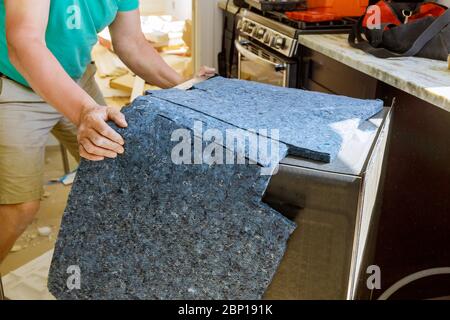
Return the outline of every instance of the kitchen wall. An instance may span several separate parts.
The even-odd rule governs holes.
[[[193,0],[194,8],[194,14],[193,18],[194,28],[194,40],[195,68],[197,71],[200,66],[205,65],[217,68],[217,56],[221,49],[223,25],[223,12],[218,7],[219,0]]]
[[[140,0],[141,6],[141,13],[145,15],[156,14],[169,14],[173,15],[179,19],[192,19],[194,23],[194,42],[195,68],[197,71],[200,66],[205,65],[211,66],[217,68],[217,55],[221,48],[221,41],[223,25],[222,11],[217,6],[219,0]],[[193,12],[192,8],[195,8],[195,12]]]
[[[166,6],[167,1],[161,0],[140,0],[140,6],[141,14],[145,15],[156,14],[164,14],[166,11]]]
[[[166,9],[168,13],[169,11],[172,15],[181,20],[192,19],[192,0],[163,0],[166,4]]]
[[[181,20],[190,19],[192,18],[192,0],[140,0],[141,13],[145,15],[156,14],[170,14]]]

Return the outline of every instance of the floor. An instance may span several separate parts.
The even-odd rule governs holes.
[[[49,250],[53,248],[60,225],[61,218],[65,207],[68,195],[70,191],[70,186],[65,186],[60,183],[51,183],[50,180],[59,178],[64,175],[63,166],[59,147],[52,146],[47,148],[46,155],[44,179],[43,184],[44,184],[45,194],[42,200],[40,209],[34,221],[19,239],[16,243],[15,247],[18,251],[10,253],[0,266],[0,273],[4,275],[41,255]],[[38,228],[46,226],[51,227],[52,230],[49,236],[40,236],[38,232]],[[70,164],[72,170],[76,168],[76,163],[70,156]]]

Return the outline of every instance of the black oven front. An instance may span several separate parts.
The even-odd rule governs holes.
[[[235,41],[235,45],[238,55],[238,79],[248,80],[270,84],[285,87],[298,88],[299,84],[298,79],[298,61],[294,59],[290,59],[274,52],[253,41],[246,37],[241,35]]]

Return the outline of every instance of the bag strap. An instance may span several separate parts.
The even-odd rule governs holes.
[[[416,39],[410,49],[403,53],[396,53],[384,48],[374,48],[366,41],[361,37],[362,23],[361,17],[357,24],[353,27],[352,31],[349,35],[348,41],[351,46],[360,49],[377,57],[382,58],[405,57],[414,56],[421,51],[426,44],[430,41],[444,28],[450,23],[450,9],[447,9],[446,12],[434,20],[432,24]]]
[[[446,27],[450,22],[450,9],[447,9],[445,13],[438,17],[416,40],[413,45],[409,50],[404,53],[405,56],[413,56],[423,49],[423,47],[437,35],[438,35],[440,31]]]

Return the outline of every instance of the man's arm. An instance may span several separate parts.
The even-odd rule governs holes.
[[[114,22],[110,26],[110,31],[114,48],[115,51],[124,63],[136,74],[151,84],[163,88],[169,88],[177,85],[187,80],[183,78],[167,64],[149,42],[145,38],[142,32],[141,27],[139,10],[124,12],[119,12]],[[199,76],[210,76],[214,74],[215,70],[211,68],[204,67],[199,71]]]
[[[123,146],[124,142],[121,136],[106,124],[106,120],[112,120],[121,127],[127,126],[124,116],[117,110],[103,106],[98,106],[94,100],[68,75],[54,56],[48,49],[45,42],[45,34],[49,16],[50,0],[5,0],[6,16],[6,34],[10,61],[28,82],[35,92],[79,127],[78,139],[80,144],[80,155],[91,160],[101,160],[107,157],[115,157],[119,153],[123,153]]]

